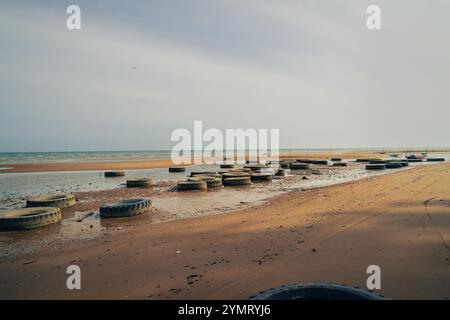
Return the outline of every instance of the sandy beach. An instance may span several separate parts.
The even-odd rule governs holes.
[[[144,216],[111,222],[111,232],[105,232],[100,236],[64,241],[55,236],[52,240],[28,252],[12,254],[0,260],[0,299],[65,299],[103,298],[122,299],[245,299],[261,290],[289,283],[328,282],[365,287],[367,265],[380,265],[382,276],[381,294],[393,299],[448,299],[450,295],[450,198],[450,163],[443,164],[422,166],[409,170],[316,189],[291,191],[271,198],[261,204],[226,213],[159,223],[151,223],[153,219],[164,213],[157,209]],[[71,264],[80,265],[82,273],[82,290],[66,290],[66,267]],[[31,235],[1,235],[1,241],[34,242],[35,238],[48,233],[45,229]],[[112,196],[107,192],[126,193],[117,191],[105,191],[104,197]],[[85,233],[89,234],[91,227],[87,221]]]

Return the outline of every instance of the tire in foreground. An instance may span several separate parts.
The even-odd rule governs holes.
[[[381,300],[385,298],[378,294],[363,289],[340,285],[321,283],[311,283],[313,284],[295,285],[288,285],[270,289],[259,293],[257,295],[250,297],[250,299],[257,300]]]
[[[0,230],[10,231],[13,230],[27,230],[45,226],[51,224],[56,223],[61,221],[61,209],[54,207],[36,207],[32,208],[27,208],[12,210],[0,211]]]

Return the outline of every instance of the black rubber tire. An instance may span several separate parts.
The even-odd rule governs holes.
[[[199,175],[209,175],[213,176],[217,174],[217,172],[211,171],[192,171],[190,175],[191,177]]]
[[[185,172],[186,168],[184,167],[169,167],[168,171],[171,173],[181,172]]]
[[[386,164],[387,162],[386,160],[380,159],[370,159],[369,162],[369,164]]]
[[[395,159],[389,159],[388,161],[387,159],[387,164],[393,164],[391,163],[401,164],[402,167],[405,167],[409,165],[408,161],[407,160]]]
[[[423,158],[423,156],[412,155],[408,155],[407,157],[406,155],[406,159],[417,159],[422,160]]]
[[[263,169],[268,168],[268,166],[261,164],[251,164],[247,165],[244,165],[244,168],[249,169],[253,171],[255,171]]]
[[[247,172],[237,171],[235,172],[227,172],[222,174],[222,179],[230,178],[241,177],[250,177],[251,174]]]
[[[251,173],[252,171],[251,169],[245,168],[234,168],[230,169],[226,172],[244,172]]]
[[[408,159],[406,160],[410,163],[414,163],[423,162],[423,159],[411,158],[412,159]]]
[[[317,165],[328,165],[328,160],[311,160],[311,163]]]
[[[286,174],[286,170],[285,172],[284,168],[281,168],[276,172],[276,176],[285,176]]]
[[[364,162],[369,162],[369,159],[361,158],[357,159],[356,158],[356,162],[361,162],[366,163]]]
[[[177,189],[178,191],[195,190],[202,190],[207,189],[207,183],[204,181],[179,181],[177,184]]]
[[[104,172],[104,177],[107,178],[121,177],[125,176],[125,172],[123,171],[108,171]]]
[[[310,168],[309,164],[301,163],[291,163],[289,167],[292,170],[305,170]]]
[[[26,201],[26,208],[37,207],[48,207],[67,208],[72,206],[76,204],[76,199],[74,195],[70,194],[55,194],[51,195],[34,197]]]
[[[235,177],[225,178],[223,181],[223,185],[226,186],[242,186],[249,185],[251,184],[251,180],[250,176],[242,176],[240,177]]]
[[[369,164],[367,165],[366,166],[366,170],[383,170],[385,169],[385,165],[381,164]]]
[[[21,209],[0,211],[0,230],[8,231],[19,230],[27,230],[45,226],[51,224],[56,223],[61,221],[61,210],[56,207],[35,207],[31,208],[25,208]]]
[[[139,179],[127,180],[126,183],[127,188],[148,188],[152,186],[153,180],[150,178],[141,178],[143,179]]]
[[[296,162],[301,163],[312,164],[314,160],[306,159],[297,159]]]
[[[221,163],[220,168],[225,169],[229,169],[234,168],[234,164],[222,164]]]
[[[323,283],[310,283],[312,284],[296,285],[288,285],[270,289],[259,293],[255,296],[251,296],[250,299],[255,300],[383,300],[384,297],[376,293],[368,291],[363,289],[350,287],[348,286]]]
[[[128,199],[120,201],[116,203],[110,204],[105,204],[100,207],[100,216],[103,220],[103,218],[111,218],[128,217],[135,216],[141,214],[150,210],[152,204],[151,200],[146,198],[141,199]]]
[[[280,162],[280,167],[284,169],[288,169],[290,165],[290,163],[284,162]]]
[[[444,162],[445,160],[445,158],[427,158],[427,162]]]
[[[402,168],[402,163],[396,163],[393,162],[385,164],[385,168],[388,169],[395,169]]]
[[[217,188],[222,186],[222,179],[217,177],[209,176],[194,176],[196,177],[192,177],[188,178],[188,181],[202,181],[206,182],[207,186],[207,188]]]
[[[251,174],[251,181],[254,182],[271,182],[272,180],[272,176],[271,174],[255,173],[253,174]]]
[[[339,162],[342,161],[342,158],[331,158],[331,161],[335,162]]]
[[[343,167],[347,166],[347,163],[345,162],[337,162],[333,163],[333,166],[339,166]]]

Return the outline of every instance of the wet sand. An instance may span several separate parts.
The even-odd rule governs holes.
[[[366,267],[373,264],[380,265],[382,274],[382,294],[392,298],[445,299],[450,298],[450,163],[422,166],[413,169],[333,186],[301,191],[293,191],[267,200],[264,204],[230,213],[153,224],[148,221],[162,213],[154,212],[144,217],[111,223],[112,233],[105,232],[102,237],[62,241],[57,239],[30,252],[0,259],[0,298],[77,298],[206,299],[229,298],[244,299],[261,290],[287,283],[330,282],[364,287],[367,276]],[[80,265],[82,273],[82,290],[67,291],[65,268],[71,264]]]

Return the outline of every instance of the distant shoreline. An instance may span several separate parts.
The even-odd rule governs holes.
[[[113,170],[126,170],[149,169],[156,169],[167,168],[174,165],[170,159],[139,159],[128,158],[129,159],[106,160],[99,160],[64,162],[54,162],[43,160],[42,162],[22,163],[0,163],[0,168],[9,168],[0,170],[0,174],[11,173],[44,172],[73,171],[90,171]],[[381,151],[357,151],[352,150],[342,152],[336,150],[335,152],[313,151],[308,152],[302,151],[292,152],[290,155],[283,152],[280,155],[280,159],[304,159],[308,158],[315,159],[322,159],[341,158],[345,159],[368,158],[384,158],[390,155]],[[438,152],[443,153],[442,151],[428,151],[431,152]]]

